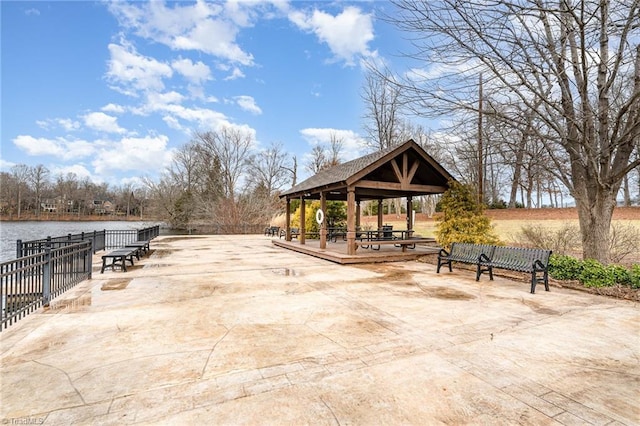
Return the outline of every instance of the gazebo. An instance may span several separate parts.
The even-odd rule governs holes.
[[[305,200],[320,200],[321,212],[326,211],[326,202],[330,200],[347,201],[347,223],[346,238],[348,255],[354,255],[358,246],[356,239],[356,231],[360,225],[360,202],[365,201],[378,200],[378,228],[382,229],[383,223],[382,204],[384,199],[397,198],[406,198],[407,228],[409,235],[413,228],[412,201],[415,196],[444,193],[448,188],[448,181],[454,178],[418,144],[411,139],[407,142],[367,155],[322,171],[282,193],[279,197],[286,198],[286,241],[291,241],[291,199],[300,199],[300,227],[298,239],[300,245],[305,245]],[[326,220],[320,222],[320,249],[326,248]]]

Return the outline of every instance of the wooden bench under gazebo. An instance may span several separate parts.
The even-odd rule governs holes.
[[[453,177],[419,145],[411,139],[405,143],[382,150],[333,167],[322,171],[281,194],[280,198],[286,198],[286,235],[284,240],[274,239],[273,244],[342,263],[349,263],[377,261],[402,260],[427,254],[417,249],[423,244],[434,244],[434,239],[413,236],[413,225],[412,202],[415,196],[444,193],[448,188],[448,183]],[[382,204],[385,199],[406,198],[407,229],[398,231],[406,233],[402,239],[394,242],[392,238],[369,238],[366,242],[362,240],[360,229],[360,204],[364,201],[378,200],[378,229],[370,235],[383,235],[383,219]],[[327,201],[347,201],[347,222],[346,237],[339,248],[335,242],[327,248],[328,232],[325,219],[320,222],[319,241],[308,244],[305,235],[305,200],[320,200],[320,210],[325,213]],[[291,240],[291,199],[300,199],[300,225],[296,242]],[[357,248],[369,245],[378,245],[378,252],[374,253]],[[439,251],[432,246],[428,252]],[[415,250],[407,250],[410,246],[415,246]]]

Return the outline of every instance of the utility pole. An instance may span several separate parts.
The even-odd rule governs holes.
[[[480,73],[479,78],[479,97],[478,108],[479,112],[478,123],[478,203],[481,205],[483,202],[483,183],[484,177],[483,168],[483,138],[482,134],[483,122],[483,82],[482,73]]]

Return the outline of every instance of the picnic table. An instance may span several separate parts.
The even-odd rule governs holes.
[[[401,247],[403,252],[409,248],[414,249],[416,242],[422,242],[424,239],[413,237],[414,230],[394,230],[389,227],[383,227],[382,229],[361,231],[357,233],[356,239],[359,241],[358,245],[364,248],[370,248],[374,250],[380,250],[382,244],[383,245],[392,244],[397,247]]]

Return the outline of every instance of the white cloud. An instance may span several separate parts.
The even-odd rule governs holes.
[[[77,158],[88,158],[95,154],[95,149],[94,145],[90,142],[83,140],[65,140],[64,143],[65,148],[65,152],[62,157],[65,160],[69,160]]]
[[[70,173],[76,175],[81,181],[85,178],[89,179],[95,183],[100,183],[100,179],[96,179],[96,176],[89,171],[84,165],[78,164],[72,165],[55,167],[51,169],[51,174],[55,176],[56,175],[66,175]]]
[[[16,165],[16,163],[7,161],[1,158],[0,159],[0,170],[8,171],[9,170],[14,166]]]
[[[136,138],[126,137],[116,142],[111,142],[109,146],[105,146],[100,149],[96,158],[91,162],[96,172],[101,175],[108,175],[117,171],[136,171],[140,172],[151,171],[156,172],[162,169],[169,164],[171,157],[170,150],[167,149],[168,137],[163,135],[157,136],[148,136],[140,138]]]
[[[162,119],[169,127],[175,129],[175,130],[184,131],[185,129],[180,123],[174,116],[166,115],[162,118]]]
[[[188,133],[192,132],[194,126],[201,130],[210,130],[222,125],[229,125],[230,123],[225,114],[210,109],[197,107],[188,107],[181,105],[184,96],[174,91],[162,93],[149,92],[144,104],[140,107],[131,109],[132,113],[145,116],[156,113],[160,114],[163,121],[173,129],[184,130]],[[212,102],[217,102],[217,98],[207,99]],[[187,125],[181,124],[181,120],[191,124]]]
[[[113,113],[120,114],[124,113],[126,110],[124,106],[119,105],[111,103],[108,104],[101,108],[101,110],[105,112],[109,112]]]
[[[181,59],[172,61],[172,68],[181,74],[193,84],[199,85],[206,81],[211,79],[211,71],[209,67],[199,60],[196,64],[189,59]]]
[[[59,140],[55,140],[43,138],[37,138],[27,135],[19,135],[12,141],[16,146],[30,156],[50,155],[55,156],[61,156],[63,153],[63,145]]]
[[[124,133],[126,130],[119,126],[117,122],[117,118],[106,114],[102,112],[93,112],[83,116],[84,121],[86,126],[90,128],[101,132],[114,133]]]
[[[116,44],[112,43],[108,45],[111,59],[108,62],[108,70],[106,76],[108,81],[113,84],[115,89],[125,94],[132,96],[137,96],[137,91],[144,91],[153,90],[160,91],[164,89],[163,78],[168,78],[172,76],[173,72],[172,68],[167,64],[150,57],[139,55],[134,46],[122,39],[121,44]]]
[[[75,131],[79,129],[81,125],[78,121],[66,118],[53,118],[55,119],[37,120],[36,123],[41,128],[48,130],[54,129],[59,127],[68,132]]]
[[[166,45],[176,50],[195,50],[210,54],[233,63],[249,66],[253,64],[253,56],[245,51],[238,45],[236,38],[241,27],[250,26],[253,19],[248,7],[239,8],[230,1],[231,6],[228,14],[224,4],[198,1],[194,4],[175,3],[168,7],[162,2],[155,1],[139,3],[109,2],[109,9],[117,18],[121,26],[134,31],[137,35]],[[256,7],[262,7],[259,2],[246,3]]]
[[[234,98],[239,106],[244,110],[252,113],[253,114],[258,115],[262,114],[261,108],[256,104],[255,99],[251,96],[244,95],[242,96],[237,96]]]
[[[294,11],[289,14],[289,19],[302,30],[314,33],[319,40],[327,44],[337,60],[343,60],[349,65],[354,65],[356,56],[364,57],[375,56],[375,53],[369,50],[368,45],[374,38],[372,15],[363,13],[358,7],[348,6],[340,14],[333,16],[325,12],[316,9],[310,14],[300,11]]]
[[[25,14],[29,16],[39,16],[40,14],[40,13],[39,9],[35,8],[30,8],[26,10],[25,9]]]
[[[37,138],[27,135],[20,135],[13,139],[14,145],[30,156],[51,156],[67,160],[87,157],[93,154],[95,150],[93,146],[89,142],[82,140],[70,140],[60,137],[53,139],[41,138]]]
[[[226,81],[235,80],[240,78],[244,78],[246,76],[245,75],[239,68],[235,67],[232,71],[233,72],[223,79]]]
[[[188,134],[193,131],[195,126],[199,130],[209,130],[218,128],[220,126],[231,125],[225,114],[210,109],[193,107],[191,108],[181,105],[173,103],[153,103],[151,102],[142,109],[135,111],[141,114],[149,114],[153,112],[161,113],[163,121],[173,128],[180,130],[186,130]],[[180,120],[190,123],[189,126],[181,124]]]
[[[157,93],[153,92],[149,93],[147,97],[147,105],[153,108],[157,108],[162,109],[162,105],[176,104],[180,104],[184,99],[183,95],[175,91],[168,92],[162,93]]]
[[[304,139],[308,142],[310,146],[323,145],[328,146],[333,137],[343,141],[341,157],[344,161],[348,161],[364,155],[366,148],[366,140],[356,133],[350,130],[346,130],[327,128],[307,128],[300,131]]]

